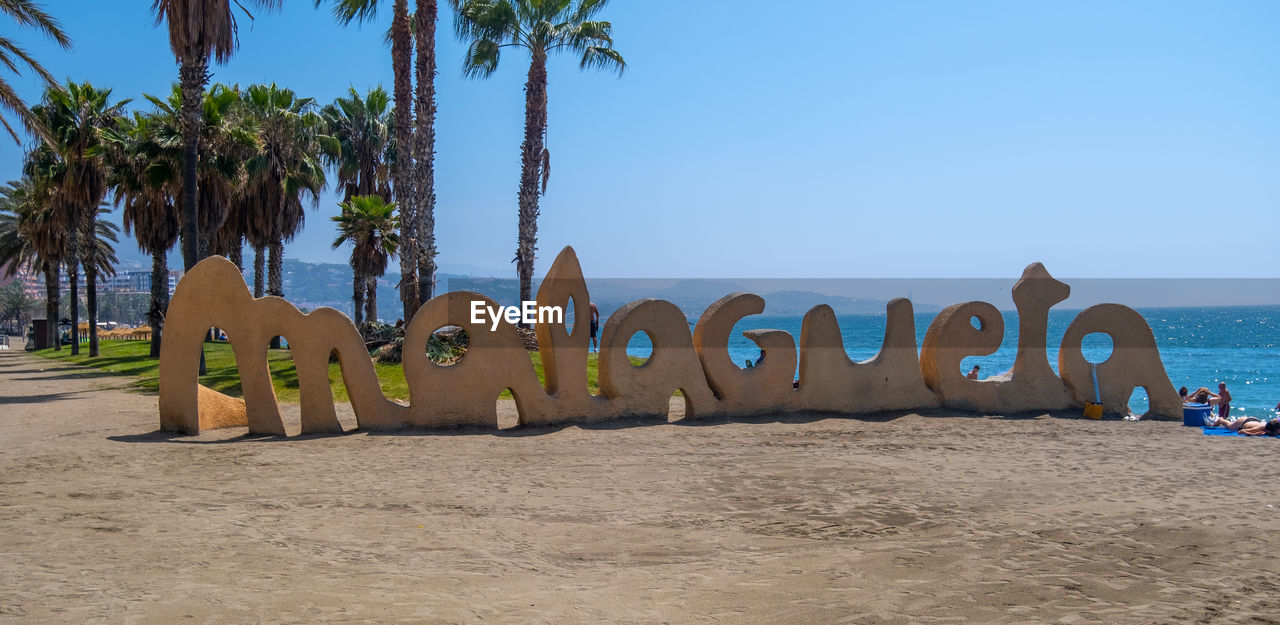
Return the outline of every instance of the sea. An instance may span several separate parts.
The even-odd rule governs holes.
[[[1233,397],[1231,417],[1250,416],[1265,419],[1277,417],[1275,408],[1280,401],[1280,306],[1251,306],[1247,307],[1192,307],[1136,309],[1149,323],[1157,342],[1161,359],[1174,389],[1185,386],[1193,391],[1203,385],[1216,392],[1218,383],[1225,382]],[[837,315],[846,351],[855,362],[873,358],[882,345],[886,316],[882,315]],[[759,357],[759,348],[741,334],[748,329],[777,329],[789,332],[799,341],[802,316],[754,315],[739,321],[731,335],[728,348],[733,361],[740,366]],[[1016,311],[1005,311],[1005,335],[1001,347],[991,355],[963,359],[960,369],[965,373],[978,364],[983,378],[1012,369],[1016,353],[1018,324]],[[1049,314],[1047,356],[1056,373],[1058,347],[1065,331],[1079,310],[1051,310]],[[1101,364],[1113,350],[1109,336],[1096,333],[1085,336],[1082,350],[1087,361]],[[652,349],[645,333],[637,333],[628,344],[628,354],[646,359]],[[1135,389],[1129,401],[1130,412],[1140,415],[1148,410],[1148,399],[1142,388]],[[931,313],[915,314],[917,348],[935,315]]]

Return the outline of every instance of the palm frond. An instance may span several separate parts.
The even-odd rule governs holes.
[[[331,11],[337,21],[345,27],[353,22],[361,24],[376,19],[379,0],[327,0],[331,5]],[[314,5],[317,9],[325,4],[326,0],[315,0]]]
[[[235,16],[235,8],[252,20],[256,18],[246,6],[246,2],[267,11],[274,11],[282,6],[283,0],[153,0],[152,10],[156,16],[156,25],[167,24],[171,49],[180,63],[213,59],[220,63],[226,62],[234,52],[238,44],[238,23]]]
[[[71,42],[57,21],[32,0],[2,0],[0,4],[0,15],[6,16],[20,26],[35,28],[64,49],[71,48]],[[7,37],[0,37],[0,65],[21,76],[23,65],[51,86],[56,88],[57,82],[51,73],[12,39]],[[16,118],[28,133],[45,139],[28,106],[7,81],[0,79],[0,111],[6,111]],[[21,145],[21,138],[10,121],[0,114],[0,124],[15,142]]]
[[[567,20],[572,23],[582,23],[588,21],[607,5],[609,0],[582,0]]]
[[[379,196],[355,196],[338,205],[342,208],[341,214],[331,218],[340,233],[333,243],[333,248],[336,249],[347,243],[352,243],[351,264],[354,272],[358,275],[377,277],[384,273],[390,258],[396,254],[400,240],[398,234],[399,221],[395,214],[397,206],[395,202],[387,202]]]
[[[33,134],[38,135],[38,125],[30,110],[18,95],[7,82],[0,78],[0,108],[8,111],[19,119],[24,128]],[[0,121],[13,139],[16,144],[21,144],[21,138],[5,118],[0,114]]]
[[[611,36],[612,26],[609,21],[592,21],[577,24],[567,29],[563,40],[574,50],[581,50],[588,46],[612,47],[612,40]]]
[[[27,66],[47,83],[56,85],[56,79],[39,62],[11,39],[4,37],[0,37],[0,63],[7,67],[11,71],[18,74],[23,73],[17,61]]]
[[[626,68],[626,64],[621,54],[612,48],[589,46],[584,49],[579,68],[590,69],[613,70],[618,76],[622,76]]]
[[[31,0],[6,0],[0,3],[0,13],[6,14],[20,25],[36,28],[44,33],[47,38],[51,39],[64,49],[70,49],[72,45],[70,38],[65,34],[57,20],[47,13],[37,4]]]
[[[456,35],[462,40],[485,39],[501,42],[512,38],[524,22],[528,22],[524,15],[517,12],[528,8],[528,0],[512,2],[511,0],[468,0],[457,7],[454,23]]]
[[[470,43],[464,55],[463,64],[463,73],[465,77],[480,78],[486,78],[492,75],[497,69],[500,59],[500,44],[496,41],[488,39],[476,39]]]

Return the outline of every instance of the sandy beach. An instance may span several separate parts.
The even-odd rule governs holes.
[[[242,428],[186,437],[157,433],[156,397],[121,390],[131,379],[58,365],[32,355],[0,351],[0,623],[933,623],[1280,623],[1280,494],[1268,486],[1280,440],[1210,437],[1175,423],[1088,421],[1072,415],[891,415],[862,419],[815,415],[691,424],[628,420],[603,426],[247,439]],[[296,428],[297,407],[285,409]]]

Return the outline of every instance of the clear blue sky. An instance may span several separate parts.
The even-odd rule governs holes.
[[[614,0],[601,16],[614,23],[616,46],[630,63],[625,77],[578,70],[572,57],[557,58],[550,68],[551,187],[541,203],[539,272],[563,245],[574,245],[590,277],[1014,277],[1036,260],[1061,277],[1276,277],[1280,198],[1280,3],[1269,0],[1223,2],[817,1],[791,13],[772,2],[733,0]],[[489,81],[465,80],[459,72],[462,47],[441,15],[436,213],[441,261],[514,271],[515,219],[526,55],[510,52]],[[214,80],[228,83],[277,82],[326,103],[349,87],[391,86],[389,50],[381,43],[389,9],[371,26],[343,29],[309,0],[287,0],[285,11],[242,21],[240,51],[229,64],[214,68]],[[66,54],[29,32],[15,34],[56,75],[113,87],[120,98],[165,92],[177,74],[164,29],[154,27],[149,0],[61,0],[44,2],[73,38],[76,50]],[[311,261],[346,262],[347,250],[330,251],[335,200],[329,193],[285,255]],[[10,180],[19,174],[21,150],[0,142],[0,176]],[[22,94],[35,98],[40,86],[26,77],[16,80]]]

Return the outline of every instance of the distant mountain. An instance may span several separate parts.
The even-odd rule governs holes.
[[[437,279],[437,285],[440,292],[467,291],[478,293],[487,297],[502,305],[514,306],[519,304],[520,298],[519,284],[518,280],[505,278],[461,276],[445,274],[440,274]],[[537,282],[532,287],[536,296]]]
[[[478,266],[465,263],[440,262],[437,270],[439,274],[445,274],[461,276],[478,277],[494,277],[509,276],[515,274],[515,268],[513,264],[504,269]]]
[[[744,290],[738,283],[722,280],[666,280],[588,280],[590,295],[605,319],[616,309],[634,300],[646,298],[661,298],[674,304],[691,319],[697,319],[709,305],[727,294]],[[284,287],[286,298],[299,307],[308,310],[323,307],[330,307],[352,315],[352,272],[348,265],[328,263],[310,263],[287,258],[284,262]],[[886,300],[828,295],[812,291],[784,290],[765,294],[767,315],[801,315],[820,304],[830,305],[837,314],[885,314]],[[520,284],[514,279],[439,273],[437,277],[437,291],[473,291],[484,295],[503,305],[518,305]],[[389,322],[401,317],[402,308],[396,288],[400,273],[387,273],[378,283],[378,310],[380,319]],[[938,306],[916,304],[915,312],[937,312]],[[250,266],[246,281],[251,286],[252,270]],[[536,280],[532,287],[535,295],[541,283]]]
[[[331,307],[351,316],[353,311],[352,298],[353,289],[352,284],[353,274],[350,266],[338,264],[316,263],[308,263],[293,259],[286,258],[283,263],[283,287],[286,298],[301,309],[310,310],[321,307]],[[383,310],[390,303],[384,295],[382,282],[380,279],[378,304],[380,316],[398,311],[399,307]],[[252,269],[251,262],[246,262],[246,281],[252,289]]]
[[[732,282],[720,280],[695,280],[680,280],[673,285],[657,292],[653,297],[674,301],[680,299],[704,299],[710,297],[712,301],[731,293],[745,290],[739,285]]]
[[[334,308],[349,316],[353,314],[353,274],[349,265],[332,263],[311,263],[285,258],[283,265],[283,285],[286,299],[301,309],[312,310],[322,307]],[[398,272],[386,274],[378,280],[378,316],[381,321],[391,322],[401,317],[403,309],[396,287],[401,276]],[[465,277],[446,274],[437,274],[437,283],[443,285],[449,280]],[[252,264],[246,268],[246,281],[252,289]]]
[[[120,241],[114,245],[118,261],[115,267],[118,273],[123,273],[137,271],[150,271],[152,267],[152,256],[140,251],[133,237],[126,237],[122,235]],[[171,269],[182,269],[182,259],[181,252],[175,248],[168,256],[169,264]]]
[[[803,315],[816,306],[824,304],[829,305],[836,314],[873,315],[886,313],[887,300],[867,298],[854,298],[829,295],[808,291],[792,291],[788,290],[763,295],[767,303],[766,313],[773,315]],[[940,308],[930,305],[917,305],[913,304],[914,312],[936,312]]]

